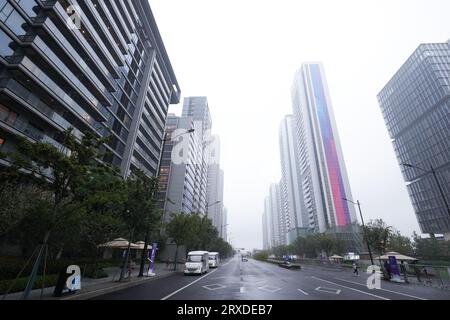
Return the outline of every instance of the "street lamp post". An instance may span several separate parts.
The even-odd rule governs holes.
[[[144,271],[147,254],[147,253],[149,242],[150,224],[147,220],[146,223],[146,230],[144,242],[144,247],[141,253],[141,260],[140,269],[138,277],[143,277],[144,275]],[[157,188],[157,182],[154,182],[153,189],[151,193],[152,202],[155,197],[155,195]],[[154,207],[150,209],[153,211]]]
[[[364,221],[360,204],[359,200],[357,200],[356,204],[354,201],[344,198],[342,199],[344,200],[358,206],[359,211],[362,223],[364,236],[366,240],[366,244],[368,249],[371,262],[372,265],[374,265],[373,257],[372,254],[369,242],[366,234],[366,230]]]
[[[431,165],[430,164],[431,173],[432,173],[439,190],[444,203],[446,207],[447,211],[450,217],[450,207],[448,202],[446,198],[441,185],[437,177],[436,172],[433,166]],[[420,167],[407,163],[402,163],[401,165],[405,167],[414,168],[419,170],[425,173],[429,173],[430,172]]]
[[[207,204],[206,209],[206,216],[208,216],[208,209],[213,206],[221,203],[223,201],[216,201],[216,202],[209,204]]]
[[[177,136],[164,139],[163,142],[170,142],[181,136],[194,133],[195,131],[195,129],[190,129],[185,132],[177,135]]]

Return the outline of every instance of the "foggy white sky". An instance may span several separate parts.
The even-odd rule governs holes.
[[[276,182],[281,178],[279,157],[278,126],[284,115],[292,112],[290,89],[294,74],[304,61],[320,61],[324,63],[353,196],[361,201],[365,220],[381,218],[408,236],[419,229],[407,192],[376,98],[377,94],[419,44],[426,42],[444,42],[450,38],[450,0],[317,0],[311,1],[291,0],[149,0],[184,96],[208,96],[213,120],[213,132],[221,136],[222,167],[225,171],[225,204],[228,209],[232,245],[249,249],[262,248],[262,229],[261,220],[264,198],[268,193],[270,183]],[[181,111],[181,104],[170,110],[177,113]]]

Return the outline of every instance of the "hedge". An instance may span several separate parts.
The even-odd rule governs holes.
[[[9,293],[21,292],[25,290],[29,277],[24,277],[18,279]],[[56,286],[57,281],[58,279],[58,275],[46,275],[45,280],[45,288]],[[2,280],[0,283],[0,294],[4,295],[15,280]],[[32,289],[38,289],[42,288],[42,282],[43,278],[42,276],[38,276]]]
[[[95,278],[108,276],[103,271],[103,267],[114,266],[119,266],[118,262],[108,261],[98,261],[98,270],[97,275],[94,275],[95,265],[92,260],[87,261],[79,260],[59,260],[57,261],[47,261],[46,270],[46,274],[59,274],[64,267],[74,264],[80,266],[82,274],[86,277],[93,277]],[[0,281],[15,279],[26,263],[26,260],[13,257],[0,257]],[[21,276],[26,276],[31,274],[34,260],[28,264]],[[42,265],[39,271],[40,275],[42,272]],[[84,270],[85,266],[87,270]]]

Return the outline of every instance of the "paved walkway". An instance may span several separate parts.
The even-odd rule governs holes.
[[[120,268],[104,268],[105,272],[109,275],[107,278],[95,279],[83,278],[81,284],[81,290],[77,293],[60,297],[52,297],[55,287],[45,288],[41,298],[41,289],[34,290],[30,293],[29,300],[83,300],[92,298],[97,296],[131,287],[145,282],[166,277],[174,273],[172,265],[168,267],[165,263],[157,263],[154,270],[155,276],[151,277],[145,276],[141,278],[137,277],[139,273],[139,265],[134,268],[130,279],[125,279],[120,282],[118,280],[120,276]],[[5,300],[20,300],[22,296],[22,291],[17,293],[13,293],[8,295]],[[178,271],[183,270],[182,265],[178,265]],[[146,265],[145,270],[148,270],[148,265]],[[0,299],[4,298],[0,295]]]

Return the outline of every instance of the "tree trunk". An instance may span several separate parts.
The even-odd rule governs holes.
[[[58,252],[56,256],[55,260],[60,260],[63,252],[64,246],[64,244],[61,244],[61,247]]]
[[[142,251],[141,256],[141,260],[140,269],[138,277],[143,277],[144,270],[147,257],[147,253],[148,241],[149,243],[148,238],[149,238],[148,235],[149,232],[148,229],[145,238],[144,244],[144,248]]]
[[[175,252],[174,267],[174,271],[178,270],[177,269],[177,265],[178,253],[178,245],[177,243]]]
[[[128,265],[129,258],[130,254],[130,249],[133,236],[134,232],[134,228],[132,229],[131,230],[129,242],[126,253],[126,256],[123,262],[122,268],[120,276],[119,281],[122,281],[124,277],[124,272],[126,268]]]
[[[48,244],[48,240],[50,236],[51,230],[48,230],[45,235],[37,257],[34,264],[31,274],[24,292],[23,291],[22,299],[25,300],[27,299],[34,285],[38,271],[40,267],[42,262],[42,258],[45,252],[47,252],[46,248]]]

